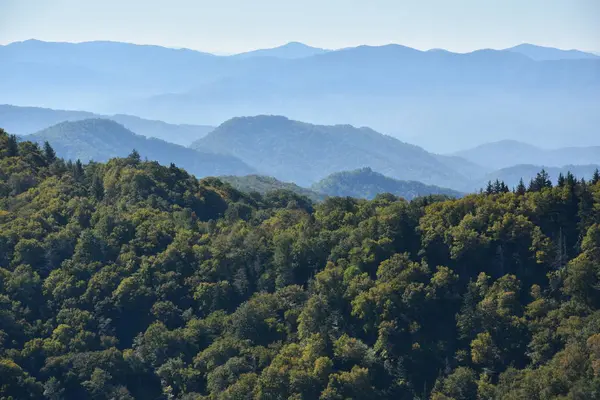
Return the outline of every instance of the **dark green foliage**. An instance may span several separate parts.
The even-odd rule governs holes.
[[[600,183],[583,183],[568,174],[553,188],[541,172],[534,191],[509,192],[503,182],[490,183],[490,194],[470,195],[457,200],[441,196],[419,197],[410,202],[388,194],[368,200],[332,196],[317,204],[289,190],[245,194],[213,177],[199,181],[174,165],[164,167],[135,155],[102,163],[49,161],[44,150],[29,142],[18,143],[17,153],[8,150],[11,138],[0,130],[0,399],[483,399],[597,399],[600,384]]]
[[[17,139],[16,135],[9,135],[8,137],[6,149],[6,155],[9,157],[13,157],[18,155],[18,146]]]
[[[238,190],[248,193],[256,192],[263,195],[276,190],[284,190],[294,192],[299,195],[307,197],[313,201],[319,201],[324,199],[325,195],[299,186],[293,183],[283,182],[269,176],[257,175],[249,175],[245,176],[220,176],[219,179],[230,184]]]
[[[43,147],[44,145],[44,156],[48,164],[50,164],[56,160],[56,154],[54,150],[48,141],[45,141]]]

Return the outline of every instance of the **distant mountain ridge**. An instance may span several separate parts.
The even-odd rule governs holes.
[[[308,186],[334,172],[369,167],[388,176],[403,180],[416,180],[431,184],[462,185],[467,179],[462,175],[449,168],[434,155],[417,146],[411,145],[377,132],[369,128],[358,128],[348,125],[327,126],[310,124],[291,120],[285,117],[263,115],[254,117],[238,117],[227,121],[203,138],[193,143],[190,147],[234,156],[255,168],[259,173],[272,176],[283,181],[290,181],[302,186]]]
[[[235,188],[245,193],[257,192],[263,194],[278,190],[288,190],[317,202],[333,196],[371,199],[379,194],[388,193],[410,200],[418,197],[432,195],[442,195],[452,197],[461,197],[463,193],[450,189],[429,185],[414,181],[402,181],[387,177],[374,171],[369,167],[350,171],[342,171],[334,173],[314,184],[309,188],[305,188],[292,183],[283,182],[271,177],[258,175],[236,176],[218,176],[219,179],[230,184]]]
[[[516,51],[482,50],[461,54],[444,51],[421,51],[400,45],[364,46],[330,51],[299,58],[218,56],[194,51],[108,42],[95,42],[76,44],[29,41],[0,47],[0,103],[36,105],[61,109],[85,109],[100,114],[128,114],[171,122],[215,125],[239,115],[285,115],[293,119],[324,125],[344,123],[370,127],[437,152],[455,151],[475,143],[485,133],[487,140],[516,139],[555,147],[595,145],[600,118],[600,58],[537,61]]]
[[[20,135],[31,134],[64,121],[73,121],[98,118],[109,119],[119,123],[135,133],[148,137],[152,137],[185,146],[204,136],[214,128],[213,126],[199,125],[171,124],[161,121],[144,119],[134,116],[121,114],[106,116],[84,111],[58,110],[36,107],[22,107],[10,105],[0,105],[0,126],[9,132]]]
[[[299,42],[290,42],[283,45],[272,48],[259,49],[232,55],[232,57],[242,58],[257,57],[272,57],[288,59],[295,59],[313,56],[319,54],[320,54],[330,51],[325,49],[313,47]]]
[[[253,173],[254,169],[234,157],[205,151],[197,151],[168,142],[135,134],[113,120],[101,119],[86,119],[82,120],[63,122],[33,134],[25,136],[24,139],[40,143],[47,141],[51,144],[59,156],[71,160],[80,159],[85,162],[92,160],[97,161],[106,161],[111,158],[118,157],[125,157],[134,149],[140,153],[141,157],[167,165],[173,163],[198,177],[222,175],[244,175]]]
[[[587,180],[591,179],[596,169],[600,169],[600,165],[593,164],[583,165],[567,165],[560,167],[552,167],[528,164],[522,164],[500,169],[487,174],[476,184],[472,187],[472,191],[485,188],[488,181],[494,182],[497,179],[504,182],[511,189],[516,187],[522,178],[526,186],[543,168],[548,173],[554,185],[556,184],[559,173],[565,175],[570,172],[579,178],[583,178]]]
[[[600,164],[600,146],[576,147],[569,147],[554,149],[543,149],[526,143],[513,140],[505,140],[496,142],[482,144],[473,148],[451,154],[460,157],[474,163],[482,165],[490,169],[496,169],[505,168],[520,164],[531,164],[558,167],[566,165],[571,165]]]
[[[585,59],[600,59],[598,55],[591,53],[573,49],[569,50],[564,50],[551,47],[547,47],[524,43],[504,50],[508,51],[518,53],[537,61],[560,60]]]
[[[376,172],[367,167],[351,171],[336,172],[311,186],[311,190],[331,196],[346,196],[358,198],[372,199],[379,194],[386,193],[390,193],[408,200],[423,196],[432,195],[443,195],[453,197],[461,197],[463,194],[457,191],[432,185],[426,185],[420,182],[414,181],[402,181],[391,178]]]

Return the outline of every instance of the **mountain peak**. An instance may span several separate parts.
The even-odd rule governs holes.
[[[541,46],[528,43],[523,43],[503,50],[505,51],[519,53],[537,61],[560,60],[589,59],[600,59],[600,57],[594,54],[574,49],[569,50],[565,50],[557,48]]]
[[[292,41],[276,47],[256,50],[242,53],[233,56],[240,58],[263,57],[269,57],[289,59],[295,59],[308,57],[326,52],[329,50],[313,47],[303,43],[295,41]]]

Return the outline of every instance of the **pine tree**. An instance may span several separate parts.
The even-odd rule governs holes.
[[[530,183],[529,191],[540,191],[545,188],[550,188],[552,187],[552,183],[547,172],[543,168]]]
[[[575,177],[570,171],[567,172],[566,181],[566,186],[567,186],[572,189],[576,186],[577,182],[576,178]]]
[[[8,139],[7,148],[7,156],[10,157],[15,157],[19,155],[19,152],[17,139],[16,135],[9,135]]]
[[[136,164],[140,162],[141,158],[140,154],[139,153],[136,149],[133,149],[131,153],[127,157],[130,162],[132,162],[132,164]]]
[[[564,187],[566,181],[564,176],[561,171],[558,177],[557,182],[557,186],[560,187]]]
[[[53,163],[56,159],[56,154],[54,150],[48,141],[44,141],[44,156],[48,164],[49,164]]]
[[[591,182],[593,184],[598,184],[596,183],[600,182],[600,173],[598,169],[596,169],[593,175]]]
[[[518,185],[516,189],[516,193],[519,195],[524,195],[526,192],[526,187],[522,178],[521,178]]]
[[[485,192],[488,195],[493,194],[494,190],[493,186],[491,181],[488,181],[488,183]]]

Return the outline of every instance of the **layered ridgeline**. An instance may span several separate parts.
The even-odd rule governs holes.
[[[0,103],[43,105],[51,107],[131,114],[153,119],[215,125],[234,116],[265,114],[287,115],[291,118],[321,124],[349,123],[358,126],[368,126],[437,152],[457,151],[479,143],[483,133],[490,140],[515,139],[554,147],[595,145],[600,118],[597,111],[600,107],[600,58],[591,55],[585,60],[566,51],[551,48],[553,55],[539,55],[530,50],[548,51],[535,46],[515,48],[500,51],[487,49],[461,54],[444,51],[421,51],[400,45],[362,46],[325,52],[296,44],[265,52],[274,56],[234,56],[222,57],[190,50],[105,42],[71,44],[28,41],[0,46]]]
[[[204,136],[215,128],[211,126],[199,125],[171,124],[161,121],[144,119],[134,116],[121,114],[106,116],[83,111],[59,110],[35,107],[21,107],[10,105],[0,105],[0,125],[7,131],[19,135],[32,134],[64,121],[74,121],[98,118],[109,119],[119,123],[134,133],[163,140],[185,146]]]
[[[465,176],[451,169],[436,156],[419,147],[405,143],[367,128],[358,128],[348,125],[325,126],[298,122],[279,116],[237,117],[225,122],[203,138],[193,143],[191,147],[235,156],[262,173],[284,181],[290,181],[306,187],[335,172],[358,169],[367,166],[378,172],[397,179],[421,181],[425,183],[451,187],[464,186],[467,180]]]
[[[316,205],[290,192],[280,191],[278,196],[246,195],[213,178],[200,181],[176,166],[164,167],[135,156],[86,165],[63,162],[48,145],[43,148],[0,132],[0,398],[85,400],[100,399],[402,399],[594,399],[600,390],[600,269],[600,175],[587,184],[570,177],[554,187],[547,180],[523,193],[483,194],[445,201],[428,198],[409,202],[390,196],[380,196],[371,201],[332,197]]]
[[[540,61],[557,60],[582,59],[589,59],[596,60],[600,59],[600,56],[595,54],[574,49],[566,50],[549,47],[539,46],[525,43],[509,48],[505,49],[506,51],[515,52],[526,56],[534,60]]]
[[[273,48],[253,50],[254,51],[245,52],[233,55],[232,57],[239,58],[264,57],[270,57],[288,59],[298,59],[312,56],[325,53],[330,50],[310,46],[297,42],[289,42],[289,43],[279,46]]]
[[[55,149],[58,155],[67,159],[87,161],[106,161],[111,158],[127,156],[134,148],[144,158],[166,165],[175,163],[200,177],[207,176],[236,174],[243,175],[254,172],[254,169],[234,157],[222,154],[217,154],[207,151],[198,151],[161,140],[135,134],[121,125],[111,120],[103,119],[87,119],[75,121],[66,121],[25,137],[27,139],[38,143],[49,142]]]
[[[442,195],[452,197],[461,197],[463,194],[457,191],[432,185],[426,185],[420,182],[412,181],[400,181],[380,174],[367,167],[351,171],[346,171],[335,173],[327,177],[315,184],[311,186],[311,190],[331,196],[347,196],[356,198],[373,199],[379,194],[388,193],[398,196],[407,200],[411,200],[417,197],[432,195]]]
[[[568,147],[553,149],[545,149],[525,143],[513,140],[504,140],[502,141],[483,144],[472,148],[453,153],[453,155],[469,161],[486,167],[490,169],[500,169],[514,166],[520,164],[530,164],[553,167],[560,167],[570,165],[600,164],[600,146],[578,147]]]
[[[402,181],[387,177],[374,171],[369,167],[350,171],[335,172],[308,188],[301,187],[293,183],[283,182],[272,177],[259,175],[237,176],[220,176],[219,179],[228,183],[238,190],[247,193],[257,192],[264,195],[283,190],[291,191],[299,195],[307,197],[314,202],[322,201],[328,197],[350,197],[362,199],[372,199],[381,194],[389,193],[407,200],[412,200],[417,197],[433,195],[442,195],[452,197],[459,197],[464,195],[457,191],[432,185],[427,185],[414,181]]]

